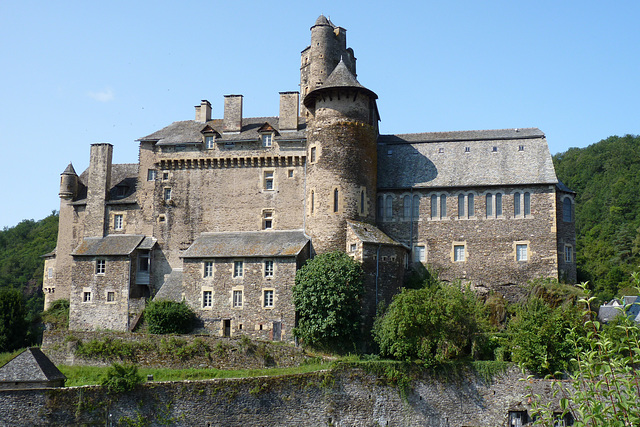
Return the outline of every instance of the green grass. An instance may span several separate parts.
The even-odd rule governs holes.
[[[146,380],[147,375],[153,375],[154,381],[169,381],[198,380],[220,378],[241,378],[263,376],[285,375],[312,372],[330,368],[330,363],[308,363],[297,367],[285,368],[254,369],[238,370],[198,369],[169,369],[139,368],[138,372],[143,375]],[[67,377],[66,386],[98,385],[109,367],[71,366],[61,365],[57,367]]]
[[[0,367],[1,367],[25,350],[25,348],[23,348],[12,352],[8,352],[0,353]]]

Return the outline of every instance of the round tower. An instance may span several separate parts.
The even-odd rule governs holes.
[[[65,199],[71,199],[75,196],[77,191],[78,177],[71,163],[70,162],[65,171],[61,174],[60,189],[59,194],[60,198]]]
[[[377,126],[378,119],[376,104],[377,94],[359,84],[344,62],[340,61],[324,84],[307,95],[303,101],[310,114],[307,124],[307,191],[306,232],[312,239],[314,252],[319,253],[335,250],[346,250],[346,220],[374,223],[375,217],[377,162],[376,144],[378,131]]]

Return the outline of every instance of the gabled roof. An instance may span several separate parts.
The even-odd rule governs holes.
[[[128,164],[113,164],[111,170],[111,179],[109,185],[110,192],[118,185],[124,185],[128,187],[128,190],[124,197],[108,201],[109,204],[123,204],[136,202],[136,188],[139,164],[135,163]],[[86,168],[79,177],[78,193],[72,205],[81,205],[86,204],[87,190],[87,186],[90,169]]]
[[[433,188],[541,184],[557,184],[558,181],[544,134],[537,128],[475,131],[445,132],[393,135],[380,135],[378,139],[378,188]]]
[[[216,232],[202,233],[182,255],[183,258],[209,258],[248,257],[276,257],[297,256],[309,242],[303,231],[297,230],[295,231],[269,231],[247,232]]]
[[[27,349],[1,367],[0,368],[0,382],[38,382],[62,380],[66,380],[66,376],[58,369],[40,349],[35,347]]]
[[[151,141],[159,145],[195,144],[203,142],[202,136],[204,130],[218,134],[217,141],[224,142],[259,141],[260,135],[260,131],[266,123],[270,126],[277,132],[279,132],[279,117],[256,117],[252,118],[243,118],[241,132],[232,134],[223,132],[223,119],[216,119],[209,121],[205,124],[192,120],[175,122],[168,126],[160,130],[139,139],[139,141]],[[305,129],[306,125],[304,119],[300,117],[297,131],[286,133],[286,140],[297,139],[303,140],[306,139]],[[276,134],[276,141],[280,139]]]
[[[379,229],[371,224],[355,221],[347,220],[347,224],[355,234],[358,239],[364,243],[369,243],[389,245],[400,246],[404,246],[404,245],[394,240]]]
[[[182,286],[183,280],[183,269],[173,269],[169,275],[165,276],[165,281],[154,297],[154,301],[161,300],[166,300],[178,302],[181,302],[183,298],[183,290]]]
[[[73,256],[123,256],[131,254],[141,243],[146,237],[142,235],[110,235],[103,237],[93,237],[85,238],[79,246],[72,253]]]

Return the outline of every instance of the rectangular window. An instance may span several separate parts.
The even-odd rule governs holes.
[[[316,147],[311,147],[310,150],[310,162],[312,163],[316,162],[316,151],[317,151]]]
[[[152,181],[156,180],[157,175],[157,171],[153,169],[148,169],[147,177],[147,181]]]
[[[49,279],[53,278],[53,268],[49,267],[47,270],[47,276]]]
[[[234,261],[234,264],[233,277],[242,277],[243,275],[243,261]]]
[[[465,246],[463,245],[454,245],[454,262],[464,262],[466,258],[465,253]]]
[[[205,145],[207,149],[213,149],[214,147],[214,137],[212,136],[206,136],[205,139]]]
[[[291,178],[294,176],[294,171],[295,170],[291,169],[289,170],[288,171],[288,177]]]
[[[354,244],[350,244],[350,252],[355,252],[357,249],[357,244],[353,243]]]
[[[273,277],[274,273],[274,264],[272,260],[266,260],[264,263],[264,273],[265,277]]]
[[[526,244],[517,244],[516,247],[516,260],[519,261],[527,261],[528,259],[528,245]]]
[[[564,250],[565,248],[565,263],[573,263],[573,247],[569,245],[565,245]]]
[[[92,296],[91,292],[86,291],[84,292],[83,293],[83,302],[91,302],[92,298]]]
[[[274,188],[274,172],[272,171],[265,171],[264,174],[264,189],[267,190],[273,190]]]
[[[414,246],[414,262],[425,262],[426,260],[425,250],[425,246],[421,245],[416,245],[418,246]]]
[[[270,134],[263,134],[262,137],[262,143],[263,147],[271,147],[272,145],[272,135]]]
[[[163,178],[162,176],[163,181],[165,181],[169,179],[169,173],[167,172],[163,172]]]
[[[171,188],[164,188],[164,200],[167,201],[171,200]]]
[[[263,297],[263,304],[264,308],[273,308],[274,304],[274,290],[264,290]]]
[[[107,299],[106,297],[107,302],[115,302],[115,292],[111,291],[107,292]]]
[[[96,274],[105,274],[106,270],[106,260],[102,259],[98,259],[100,260],[96,260]]]
[[[214,277],[213,276],[213,261],[205,261],[204,266],[204,272],[203,276],[206,278]]]
[[[118,230],[118,231],[123,229],[123,215],[121,214],[118,214],[114,215],[114,230]]]
[[[273,212],[269,210],[270,211],[264,211],[263,214],[263,229],[272,229],[273,225]]]
[[[203,291],[202,300],[203,308],[211,308],[212,306],[212,291],[206,290],[208,291]]]
[[[243,291],[241,290],[234,290],[233,293],[233,307],[238,308],[238,307],[242,307],[243,303]]]

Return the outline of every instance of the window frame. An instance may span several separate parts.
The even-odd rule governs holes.
[[[262,296],[262,307],[265,309],[273,309],[275,305],[275,289],[271,288],[266,288],[268,289],[263,289]],[[268,300],[267,295],[271,295],[269,299]]]
[[[425,263],[426,261],[426,245],[424,244],[415,244],[413,250],[413,254],[412,258],[414,263]]]
[[[466,249],[466,243],[460,242],[454,242],[452,246],[452,258],[453,262],[466,262],[468,258],[468,255]]]
[[[172,200],[172,188],[170,187],[164,187],[163,192],[163,200],[166,202],[168,202]]]
[[[565,244],[564,247],[564,260],[565,264],[573,264],[575,259],[575,257],[573,249],[573,245],[569,244]]]
[[[96,259],[95,262],[95,275],[100,275],[104,276],[106,273],[106,259]]]
[[[264,277],[266,278],[270,278],[274,277],[275,268],[275,264],[273,260],[264,260],[263,266],[264,268]]]
[[[203,263],[203,278],[213,278],[214,276],[214,261],[212,260],[205,260]]]
[[[273,144],[273,135],[270,133],[265,133],[261,135],[261,137],[262,147],[267,148],[271,148]]]
[[[562,198],[562,216],[563,222],[570,223],[572,223],[574,215],[573,214],[573,202],[570,197],[566,196]]]
[[[106,296],[105,298],[107,303],[114,303],[116,302],[115,295],[115,291],[108,291],[106,292]]]
[[[234,260],[233,263],[233,278],[242,278],[244,275],[244,261],[242,260]]]
[[[243,295],[243,290],[241,289],[233,289],[232,292],[232,307],[235,308],[242,308],[244,300]]]
[[[212,309],[213,307],[213,290],[211,289],[202,289],[202,308],[205,309]]]
[[[264,211],[263,209],[262,220],[262,229],[264,230],[268,230],[273,229],[274,221],[274,211],[270,209],[265,209]]]
[[[113,215],[113,227],[115,231],[122,231],[124,228],[124,214],[120,213],[118,213]]]
[[[515,258],[516,262],[527,262],[530,260],[529,251],[529,244],[525,242],[516,242],[515,245]],[[524,249],[524,252],[521,251]]]
[[[263,190],[266,191],[274,191],[275,189],[275,171],[273,170],[267,170],[263,171]]]
[[[91,303],[93,299],[92,297],[92,293],[91,291],[83,290],[83,298],[82,302],[85,303]]]
[[[157,170],[155,169],[148,169],[147,174],[147,181],[155,181],[157,178]]]

